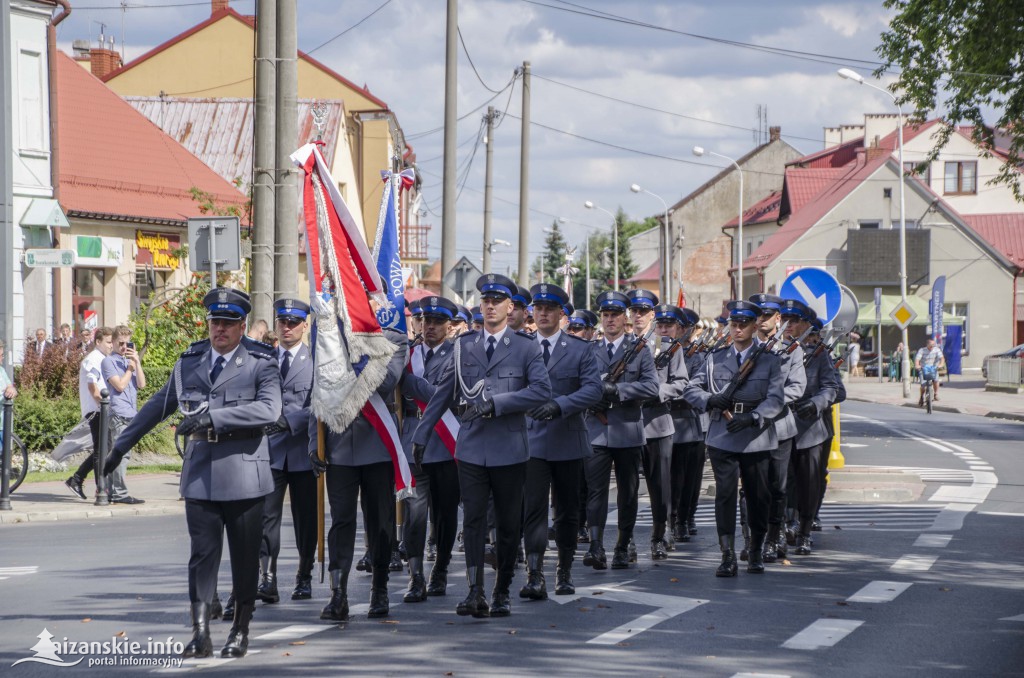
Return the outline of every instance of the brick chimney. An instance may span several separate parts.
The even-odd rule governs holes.
[[[112,49],[100,48],[90,48],[90,65],[92,74],[98,78],[102,78],[122,65],[119,53]]]
[[[211,0],[211,15],[217,14],[220,11],[228,9],[229,5],[229,0]]]
[[[772,142],[779,141],[781,137],[781,126],[771,126],[769,129],[769,143]]]

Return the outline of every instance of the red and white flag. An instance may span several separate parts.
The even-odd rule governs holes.
[[[459,419],[449,410],[445,410],[441,418],[433,429],[453,458],[455,457],[456,443],[460,429]],[[423,348],[422,344],[413,349],[410,353],[409,362],[407,366],[408,371],[417,376],[422,377],[424,372]],[[418,399],[412,398],[421,413],[425,411],[428,404]]]

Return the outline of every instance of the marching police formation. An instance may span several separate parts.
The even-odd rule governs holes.
[[[485,274],[476,283],[481,305],[470,310],[438,295],[410,304],[412,337],[384,329],[395,349],[376,395],[390,407],[415,484],[414,494],[401,502],[402,544],[410,578],[402,602],[418,603],[448,594],[448,572],[458,539],[460,507],[467,587],[455,613],[478,618],[510,615],[518,551],[524,548],[526,577],[517,595],[524,600],[546,600],[545,556],[554,541],[554,595],[574,594],[572,567],[578,547],[587,545],[581,564],[596,570],[631,568],[638,558],[635,537],[642,473],[651,509],[650,559],[662,560],[697,533],[695,517],[705,464],[709,460],[715,483],[715,519],[722,558],[716,576],[736,577],[739,558],[754,575],[779,558],[811,554],[831,441],[831,407],[846,396],[813,310],[799,301],[764,293],[729,302],[719,323],[704,323],[693,310],[662,303],[648,290],[600,293],[596,312],[573,308],[565,289],[543,282],[527,290],[501,274]],[[304,342],[311,307],[295,298],[275,302],[276,349],[243,336],[250,300],[242,291],[218,287],[205,296],[210,336],[182,353],[169,379],[115,442],[105,470],[112,469],[142,436],[179,409],[185,416],[177,431],[188,438],[181,477],[191,549],[188,571],[193,635],[184,656],[204,657],[213,653],[209,622],[217,616],[216,584],[226,531],[233,589],[223,616],[232,623],[221,657],[244,656],[255,603],[280,601],[277,578],[285,494],[289,496],[298,566],[291,600],[310,599],[317,537],[317,476],[324,474],[330,521],[326,539],[331,596],[320,618],[340,622],[349,618],[348,581],[355,552],[358,507],[362,510],[371,578],[369,617],[389,616],[388,582],[396,531],[395,461],[364,411],[343,432],[324,428],[311,413],[315,359]],[[612,473],[615,480],[615,536],[606,541]],[[489,562],[496,572],[488,597],[484,573]],[[737,513],[745,542],[737,558]]]

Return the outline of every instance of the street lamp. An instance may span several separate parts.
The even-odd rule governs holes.
[[[744,299],[743,291],[744,275],[743,220],[743,171],[736,161],[729,157],[712,151],[708,151],[700,146],[694,146],[692,150],[693,154],[698,157],[702,157],[706,154],[719,157],[728,161],[737,169],[739,177],[739,207],[737,237],[738,243],[738,271],[737,294],[738,299]]]
[[[840,77],[882,92],[890,97],[898,110],[898,149],[900,217],[899,240],[900,263],[899,274],[902,304],[905,306],[907,302],[906,242],[904,178],[904,165],[903,154],[904,138],[903,129],[904,125],[902,107],[896,95],[888,90],[865,81],[864,77],[858,73],[848,68],[841,68],[836,72]],[[905,326],[902,330],[902,341],[904,347],[902,361],[902,381],[904,398],[910,397],[910,368],[908,330]]]
[[[666,201],[658,195],[634,183],[629,188],[634,193],[643,192],[656,198],[662,203],[664,210],[664,226],[660,233],[660,247],[661,269],[660,294],[662,303],[670,303],[669,297],[671,293],[671,254],[669,249],[671,241],[670,231],[669,212]]]
[[[589,200],[584,202],[584,207],[588,209],[597,209],[607,214],[612,220],[613,248],[613,287],[614,291],[619,291],[619,273],[618,250],[618,236],[617,221],[614,214]],[[588,306],[589,304],[589,295],[588,297]]]

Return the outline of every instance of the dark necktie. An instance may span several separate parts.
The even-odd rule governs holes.
[[[742,354],[739,352],[736,353],[736,358],[737,366],[738,368],[742,366]]]
[[[495,348],[496,341],[495,337],[492,336],[488,338],[488,346],[486,352],[488,362],[490,361],[493,355]]]
[[[426,366],[432,358],[434,355],[434,349],[430,348],[426,353],[424,360],[424,366]]]
[[[614,347],[612,343],[608,343],[607,346],[607,353],[609,362],[611,362],[613,358],[614,352]]]
[[[283,361],[281,365],[280,371],[282,379],[286,378],[290,369],[292,357],[290,351],[286,351],[284,355]]]
[[[540,343],[543,347],[543,359],[546,366],[549,362],[551,353],[550,352],[550,345],[549,340],[545,339]]]
[[[210,378],[211,384],[215,383],[217,379],[222,371],[225,363],[225,360],[223,356],[218,356],[210,373]]]

